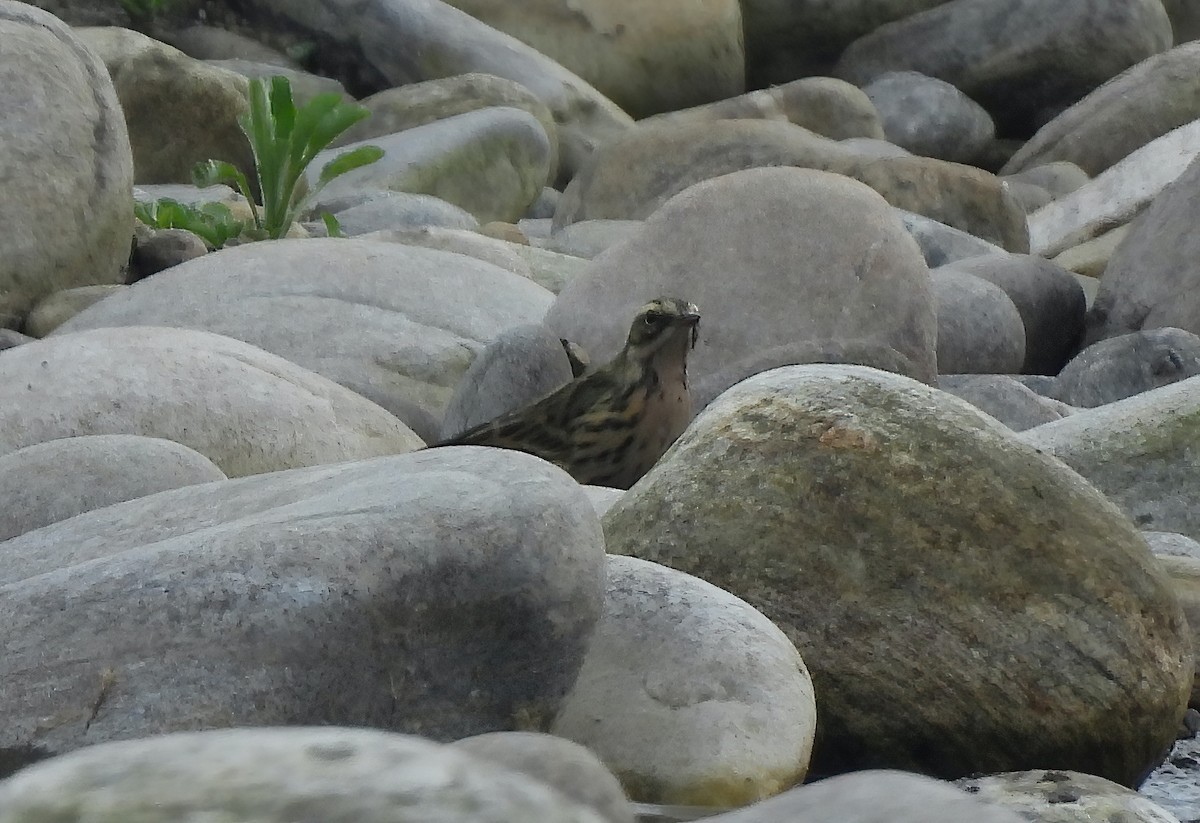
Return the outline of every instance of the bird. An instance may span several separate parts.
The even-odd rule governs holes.
[[[627,489],[649,471],[691,422],[692,412],[687,369],[688,352],[696,346],[700,314],[696,305],[681,299],[663,297],[651,301],[637,310],[622,351],[604,365],[569,382],[538,401],[434,444],[438,446],[470,445],[498,447],[530,453],[559,466],[580,483]]]

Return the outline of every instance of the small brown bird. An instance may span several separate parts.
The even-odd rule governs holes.
[[[700,316],[696,306],[681,299],[660,298],[641,307],[634,319],[624,348],[606,365],[571,382],[537,402],[476,427],[435,445],[483,445],[529,452],[563,468],[579,482],[626,489],[643,476],[685,429],[693,416],[687,378],[687,352],[696,345]]]

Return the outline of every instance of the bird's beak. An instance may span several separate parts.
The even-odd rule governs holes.
[[[698,308],[693,304],[689,304],[686,312],[680,316],[680,323],[691,327],[691,346],[694,350],[698,339],[698,325],[701,318]]]

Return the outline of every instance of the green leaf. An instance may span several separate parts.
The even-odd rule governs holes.
[[[328,212],[322,212],[321,218],[326,228],[328,237],[339,238],[344,237],[340,227],[340,223],[334,215]]]
[[[192,173],[193,181],[195,185],[202,188],[217,184],[233,184],[249,203],[255,227],[262,228],[262,220],[254,198],[251,192],[248,180],[243,172],[231,163],[211,159],[196,164],[193,168]]]
[[[365,145],[340,154],[325,164],[319,176],[317,190],[335,178],[353,170],[374,163],[384,156],[384,151],[376,145]]]

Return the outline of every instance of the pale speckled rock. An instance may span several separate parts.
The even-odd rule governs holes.
[[[864,770],[851,774],[841,775],[790,790],[782,795],[739,810],[707,818],[709,823],[876,823],[1028,823],[1013,812],[977,799],[947,783],[920,775],[888,770]]]
[[[556,229],[586,219],[644,219],[675,194],[698,182],[749,168],[783,166],[819,169],[851,177],[877,190],[891,205],[921,214],[1018,252],[1029,250],[1025,214],[997,177],[978,169],[925,157],[883,157],[855,152],[844,145],[787,122],[768,120],[720,120],[640,125],[601,147],[564,190],[553,220]]]
[[[7,651],[0,663],[0,696],[6,709],[0,753],[61,753],[85,745],[186,729],[315,724],[378,727],[446,739],[512,728],[547,729],[575,678],[603,604],[605,558],[600,523],[580,488],[566,473],[536,458],[516,451],[456,448],[322,466],[191,486],[99,509],[0,543],[0,634]]]
[[[1151,549],[1156,555],[1163,556],[1189,557],[1200,561],[1200,542],[1184,535],[1172,532],[1164,532],[1143,530],[1142,533]]]
[[[315,187],[323,166],[341,153],[363,145],[375,145],[386,153],[380,160],[337,177],[315,198],[314,207],[356,191],[376,189],[432,195],[467,211],[482,223],[494,220],[512,221],[520,218],[546,185],[552,172],[550,143],[545,131],[536,118],[521,110],[509,108],[485,108],[391,134],[319,152],[306,170],[309,185]]]
[[[1098,293],[1089,315],[1086,343],[1138,330],[1166,327],[1175,327],[1200,334],[1200,295],[1192,286],[1200,269],[1200,234],[1195,229],[1200,217],[1200,200],[1195,196],[1200,187],[1200,159],[1197,159],[1140,214],[1110,260],[1101,279]],[[1200,137],[1200,119],[1189,128],[1196,128]]]
[[[792,168],[760,168],[734,173],[701,183],[674,197],[647,220],[641,232],[593,260],[590,267],[566,285],[545,317],[545,324],[561,337],[582,345],[596,364],[605,362],[624,346],[631,317],[643,302],[664,295],[680,296],[698,305],[702,315],[697,346],[689,357],[689,375],[698,383],[776,347],[801,343],[844,345],[859,341],[892,348],[911,361],[919,379],[934,379],[936,322],[928,272],[916,246],[882,198],[861,184],[830,173]],[[740,288],[729,289],[732,272],[736,272]]]
[[[1133,785],[1157,762],[1174,738],[1194,675],[1191,642],[1179,605],[1133,524],[1094,487],[1051,456],[962,401],[909,379],[857,366],[806,366],[779,369],[752,377],[726,392],[697,417],[661,461],[602,518],[609,553],[632,555],[695,574],[745,599],[777,623],[797,646],[812,675],[821,718],[811,769],[823,775],[880,763],[954,777],[1051,761]],[[1039,694],[1039,712],[1029,710],[1029,693]],[[1030,432],[1071,424],[1080,414]]]
[[[421,227],[379,230],[362,235],[358,239],[381,242],[389,242],[440,250],[473,257],[529,279],[534,279],[534,271],[517,250],[518,245],[482,235],[473,230],[458,229],[426,225]]]
[[[971,373],[983,374],[1019,372],[1025,357],[1025,327],[1016,306],[1003,290],[979,277],[947,267],[941,267],[931,272],[938,323],[937,340],[937,367],[939,375]]]
[[[573,376],[569,360],[558,337],[539,324],[515,327],[504,331],[479,354],[463,376],[446,409],[440,432],[441,439],[452,437],[474,426],[536,401],[571,381]]]
[[[55,292],[44,297],[33,306],[25,319],[23,327],[24,332],[34,337],[44,337],[76,314],[105,298],[127,287],[119,284],[104,285],[82,286]]]
[[[0,111],[5,112],[0,128],[0,178],[5,182],[0,204],[0,327],[18,328],[25,311],[40,298],[55,291],[89,284],[121,282],[134,220],[130,212],[129,191],[134,178],[129,136],[116,93],[104,65],[73,31],[55,17],[30,4],[0,1]]]
[[[1013,772],[959,780],[956,784],[983,800],[1011,809],[1027,819],[1039,823],[1178,823],[1178,819],[1157,804],[1126,787],[1092,775],[1072,771],[1040,770]]]
[[[1200,118],[1200,42],[1186,43],[1138,62],[1093,91],[1040,128],[1001,169],[1006,175],[1054,161],[1070,161],[1090,175],[1097,175],[1154,139]]]
[[[478,220],[466,210],[431,195],[383,190],[363,193],[361,197],[348,198],[352,204],[331,211],[337,219],[342,234],[348,237],[359,236],[373,232],[408,228],[417,229],[427,226],[466,230],[473,230],[479,226]]]
[[[423,445],[409,428],[376,404],[287,360],[232,338],[193,330],[146,327],[103,328],[54,336],[7,351],[0,360],[0,384],[14,388],[0,407],[0,454],[58,438],[97,434],[133,434],[174,440],[203,454],[230,477],[408,451]]]
[[[554,732],[586,745],[614,770],[633,799],[647,802],[732,806],[760,800],[801,782],[807,770],[817,718],[810,677],[795,647],[773,623],[742,600],[696,577],[635,558],[609,556],[606,604],[577,681],[554,724]]]
[[[603,220],[587,220],[569,224],[554,232],[546,240],[534,241],[539,247],[555,252],[585,259],[592,259],[610,247],[627,240],[643,228],[643,220],[627,220],[605,219]]]
[[[1073,406],[1089,408],[1103,405],[1200,374],[1200,337],[1190,332],[1172,328],[1160,328],[1123,335],[1094,343],[1075,356],[1057,375],[1057,397]]]
[[[1130,224],[1123,224],[1099,236],[1062,251],[1053,258],[1054,263],[1063,268],[1097,281],[1096,285],[1098,289],[1098,279],[1102,277],[1112,256],[1130,230]],[[1089,297],[1089,309],[1092,304]]]
[[[995,127],[988,112],[948,82],[916,72],[887,72],[876,77],[862,89],[881,114],[886,138],[914,154],[956,162],[970,163],[994,137]]]
[[[1171,24],[1159,0],[1059,0],[1052,15],[1047,15],[1041,0],[956,0],[881,27],[855,41],[843,51],[833,73],[860,86],[887,71],[913,70],[948,81],[990,111],[1001,134],[1026,134],[1104,82],[1147,57],[1170,48],[1172,40]],[[1030,77],[1054,77],[1053,82],[1031,83]]]
[[[603,516],[624,494],[625,490],[599,486],[586,485],[582,486],[598,516]]]
[[[1021,431],[1059,419],[1073,412],[1072,407],[1053,399],[1041,396],[1008,375],[994,374],[939,375],[938,388],[964,400],[995,418],[1015,431]]]
[[[928,266],[932,269],[963,259],[990,254],[1008,254],[1003,248],[980,238],[926,217],[896,208],[896,213],[903,223],[906,229],[918,243]]]
[[[257,78],[267,81],[274,76],[283,76],[288,79],[295,104],[300,107],[319,94],[334,93],[353,100],[345,90],[341,83],[334,79],[313,74],[294,68],[239,58],[205,59],[205,63],[216,68],[233,72],[248,79]]]
[[[828,77],[802,77],[796,80],[712,103],[662,114],[640,120],[638,124],[679,123],[728,119],[755,119],[784,120],[835,140],[855,138],[883,138],[884,133],[879,113],[864,92],[855,86],[840,79]]]
[[[1028,443],[1060,458],[1113,500],[1140,528],[1173,531],[1200,539],[1200,493],[1195,468],[1200,460],[1200,376],[1191,378],[1095,408],[1083,410],[1067,418],[1029,430],[1020,436]]]
[[[1200,152],[1200,119],[1170,132],[1136,150],[1075,191],[1058,199],[1030,215],[1028,220],[1031,253],[1050,257],[1128,222],[1159,197],[1170,184],[1183,175]]]
[[[225,479],[225,474],[210,460],[192,449],[169,440],[132,435],[94,435],[58,439],[32,445],[0,456],[0,500],[5,501],[0,516],[0,542],[84,512],[174,488]]]
[[[460,9],[492,27],[513,36],[577,74],[636,118],[730,97],[745,91],[745,61],[739,0],[658,0],[650,4],[639,0],[573,0],[565,6],[560,0],[526,0],[518,5],[490,0],[445,0],[450,5]]]
[[[1182,606],[1191,631],[1197,662],[1190,703],[1193,708],[1200,708],[1200,543],[1183,535],[1160,532],[1142,532],[1155,556],[1159,566],[1167,576]],[[1186,769],[1186,763],[1178,765]]]
[[[593,87],[546,56],[515,39],[438,0],[329,0],[319,5],[283,0],[251,0],[238,8],[242,14],[271,31],[284,30],[329,44],[348,65],[355,65],[373,90],[473,73],[487,73],[524,85],[550,110],[557,127],[560,144],[560,176],[568,180],[596,147],[632,126],[632,118]]]
[[[249,172],[255,168],[253,155],[236,119],[248,109],[247,95],[248,83],[243,76],[193,59],[178,50],[138,32],[120,28],[83,28],[74,30],[104,62],[112,78],[127,122],[134,160],[134,178],[137,183],[190,183],[192,166],[213,157],[228,161]]]
[[[74,317],[59,332],[121,325],[164,325],[200,328],[247,341],[337,382],[391,411],[427,441],[436,438],[446,404],[474,356],[508,327],[541,321],[553,295],[529,280],[472,257],[402,244],[336,239],[260,241],[222,250],[165,271]]]
[[[1028,167],[1020,171],[1009,173],[1005,172],[1001,174],[1002,178],[1011,182],[1022,182],[1035,185],[1049,192],[1055,200],[1078,189],[1090,181],[1091,177],[1077,165],[1068,161],[1052,161]]]
[[[1015,371],[1052,375],[1057,373],[1076,350],[1084,333],[1086,299],[1083,289],[1071,274],[1054,263],[1033,255],[989,254],[957,261],[937,271],[954,271],[978,277],[1002,289],[1016,307],[1024,327],[1025,341],[1023,363]]]
[[[37,765],[0,784],[0,823],[30,823],[50,819],[86,819],[92,823],[173,823],[180,820],[224,820],[248,823],[295,823],[298,815],[366,823],[397,823],[412,820],[466,823],[537,820],[541,823],[602,823],[605,819],[540,782],[420,738],[364,729],[332,728],[291,728],[287,729],[239,729],[184,733],[97,746]]]
[[[11,329],[4,328],[0,328],[0,351],[28,343],[36,339]]]
[[[457,740],[449,746],[509,770],[519,772],[546,783],[579,804],[593,809],[608,823],[634,823],[634,813],[617,779],[594,754],[584,747],[561,737],[533,732],[492,732]]]
[[[1009,191],[1027,214],[1031,214],[1054,200],[1049,191],[1039,186],[1029,183],[1005,178],[1005,183]]]

